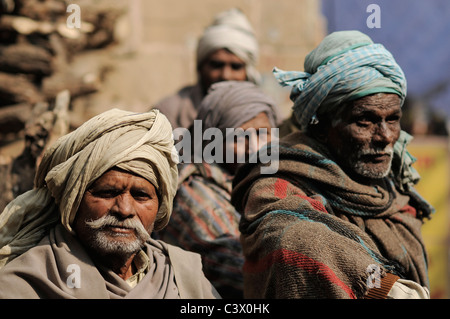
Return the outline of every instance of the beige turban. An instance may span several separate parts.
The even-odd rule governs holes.
[[[199,65],[212,53],[217,50],[225,48],[234,54],[246,63],[246,68],[248,80],[258,84],[260,76],[255,67],[258,60],[259,52],[259,48],[253,28],[244,14],[239,9],[233,8],[217,15],[211,25],[205,29],[204,33],[199,41],[197,49],[197,65]]]
[[[146,113],[134,113],[113,109],[91,119],[74,131],[60,138],[51,148],[46,151],[37,172],[35,180],[35,188],[21,195],[11,202],[0,215],[0,267],[38,243],[48,229],[56,223],[59,219],[65,228],[73,233],[71,226],[85,191],[92,183],[110,169],[116,167],[137,174],[151,182],[156,188],[160,198],[160,206],[153,229],[158,230],[166,225],[171,215],[173,198],[177,188],[177,166],[178,156],[173,144],[172,128],[166,117],[156,109]]]

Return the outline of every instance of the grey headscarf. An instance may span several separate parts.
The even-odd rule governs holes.
[[[226,128],[236,128],[255,117],[261,112],[265,112],[269,118],[272,127],[276,127],[280,120],[280,111],[272,98],[267,95],[257,86],[254,83],[246,81],[224,81],[213,84],[208,91],[199,108],[197,120],[202,120],[203,129],[214,128],[218,128],[224,132]]]

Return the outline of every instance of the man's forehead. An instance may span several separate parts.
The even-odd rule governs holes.
[[[225,48],[221,48],[213,52],[208,56],[207,60],[222,61],[231,61],[237,63],[241,63],[245,64],[245,62],[239,57],[235,54],[229,50]]]
[[[396,111],[401,111],[401,100],[399,96],[395,94],[387,93],[379,93],[377,94],[369,95],[355,100],[351,103],[349,103],[348,111],[352,113],[357,113],[369,111],[385,110]]]

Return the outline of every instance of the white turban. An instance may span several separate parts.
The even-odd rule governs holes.
[[[199,65],[213,52],[223,48],[227,49],[246,63],[246,68],[248,80],[258,84],[260,75],[255,68],[259,55],[259,49],[253,28],[244,14],[238,9],[234,8],[217,15],[212,24],[206,28],[202,36],[199,41],[197,49],[197,65]]]
[[[72,132],[60,138],[44,155],[35,178],[35,188],[21,195],[11,202],[0,215],[0,267],[10,260],[36,245],[50,227],[59,220],[67,230],[73,233],[71,226],[86,189],[97,179],[110,169],[116,167],[138,175],[150,181],[156,187],[160,200],[160,205],[154,227],[155,231],[163,228],[169,220],[172,210],[172,204],[177,188],[177,163],[178,157],[173,144],[172,128],[166,117],[156,109],[146,113],[135,113],[114,109],[94,117]]]

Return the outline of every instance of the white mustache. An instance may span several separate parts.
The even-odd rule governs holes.
[[[360,156],[373,155],[389,155],[391,158],[393,155],[393,147],[389,146],[387,148],[381,149],[378,148],[361,150],[359,154]]]
[[[151,239],[149,233],[145,228],[141,222],[137,220],[128,218],[129,219],[119,220],[115,215],[106,215],[94,220],[85,220],[86,225],[93,229],[97,229],[95,230],[101,229],[107,227],[116,227],[127,228],[132,229],[136,231],[138,237],[140,237],[145,240]]]

